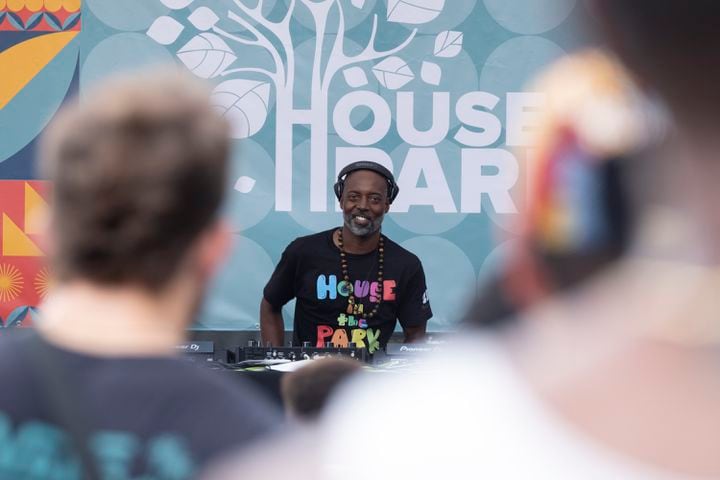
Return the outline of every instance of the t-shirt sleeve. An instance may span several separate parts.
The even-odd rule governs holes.
[[[272,306],[278,309],[295,297],[295,276],[297,271],[299,255],[297,250],[297,239],[286,248],[270,279],[263,290],[263,296]]]
[[[401,326],[417,326],[426,323],[432,316],[432,312],[427,292],[427,286],[424,271],[421,263],[417,259],[417,264],[414,268],[407,283],[406,291],[402,292],[401,301],[398,310],[398,318]]]

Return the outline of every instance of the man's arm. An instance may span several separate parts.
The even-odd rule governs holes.
[[[281,309],[276,309],[263,297],[260,307],[260,319],[261,339],[264,346],[268,342],[270,342],[272,346],[283,346],[284,342],[284,323]]]
[[[398,313],[398,318],[403,329],[404,335],[404,343],[409,343],[420,342],[424,340],[428,321],[432,316],[432,312],[427,293],[427,285],[425,279],[424,271],[420,262],[416,260],[416,267],[406,284],[403,295],[403,300],[399,306]]]
[[[420,325],[412,326],[407,326],[403,328],[404,334],[404,343],[415,343],[424,340],[426,332],[426,322]]]

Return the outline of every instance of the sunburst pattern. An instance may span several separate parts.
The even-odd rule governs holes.
[[[41,299],[44,299],[46,296],[53,283],[53,282],[50,270],[46,267],[43,267],[38,273],[35,277],[34,282],[35,291]]]
[[[2,264],[0,267],[0,303],[9,302],[17,298],[22,291],[24,282],[22,275],[16,267],[8,264]]]

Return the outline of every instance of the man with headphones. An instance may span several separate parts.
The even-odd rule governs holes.
[[[391,172],[380,164],[368,161],[359,161],[346,166],[339,174],[334,190],[343,212],[343,226],[295,239],[285,250],[270,280],[264,290],[260,310],[262,341],[282,346],[284,338],[284,325],[280,308],[296,297],[293,344],[301,345],[309,341],[311,346],[349,346],[366,347],[371,354],[385,347],[399,320],[404,332],[405,342],[418,341],[424,337],[427,322],[432,314],[427,294],[424,272],[419,258],[380,233],[382,222],[399,190]]]

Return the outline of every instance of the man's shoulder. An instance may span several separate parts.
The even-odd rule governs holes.
[[[282,421],[281,413],[258,387],[245,378],[240,377],[237,373],[228,371],[215,371],[185,360],[177,359],[175,372],[170,373],[174,378],[166,393],[174,397],[174,412],[181,412],[185,416],[190,415],[190,411],[203,411],[210,412],[202,423],[201,429],[212,429],[217,439],[227,437],[228,443],[247,440],[275,429]],[[196,421],[191,421],[190,425],[197,425]]]
[[[386,236],[384,236],[385,252],[388,257],[397,260],[401,260],[409,265],[422,265],[419,257],[413,253]]]
[[[302,249],[308,247],[316,248],[327,244],[330,237],[334,229],[330,229],[324,231],[303,236],[297,237],[288,245],[287,249]]]

